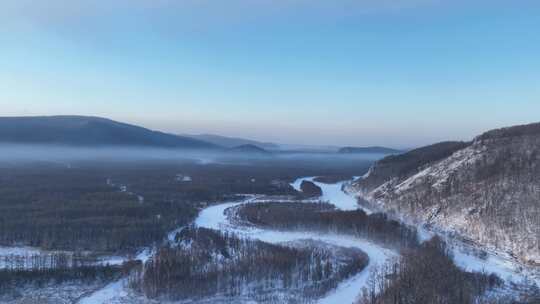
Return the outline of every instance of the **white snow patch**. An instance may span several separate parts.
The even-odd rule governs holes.
[[[192,177],[187,175],[179,174],[177,174],[175,178],[176,181],[181,182],[192,182]]]
[[[115,282],[109,284],[102,289],[99,290],[86,297],[79,300],[78,304],[105,304],[110,303],[113,299],[121,297],[127,296],[127,292],[124,287],[127,283],[127,279],[122,279]]]
[[[294,189],[301,192],[301,188],[300,187],[303,181],[308,181],[312,182],[316,185],[321,188],[323,194],[320,199],[334,205],[337,209],[346,211],[355,210],[360,208],[356,197],[344,191],[345,187],[352,181],[343,181],[332,184],[321,183],[315,181],[315,177],[306,177],[304,178],[300,178],[294,181],[291,185]],[[363,210],[368,214],[372,214],[371,210],[363,208]],[[353,180],[357,179],[359,177],[354,177]]]
[[[21,256],[26,257],[39,255],[45,253],[41,249],[33,247],[23,246],[15,246],[13,247],[0,247],[0,269],[9,268],[15,262],[14,258]],[[19,263],[19,266],[28,267],[23,263]]]
[[[12,247],[2,247],[4,246],[0,247],[0,257],[2,256],[17,255],[35,255],[43,253],[44,252],[40,249],[35,247],[24,246],[16,247],[18,246]]]
[[[394,191],[398,194],[408,190],[418,183],[423,183],[424,178],[429,178],[433,180],[432,187],[439,188],[443,186],[451,175],[462,167],[474,164],[482,155],[483,150],[476,149],[472,146],[456,152],[449,157],[435,164],[427,166],[427,167],[416,174],[408,178],[396,186]]]

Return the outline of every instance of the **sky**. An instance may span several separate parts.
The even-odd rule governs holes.
[[[106,0],[0,0],[0,116],[66,115],[70,114],[100,116],[177,134],[208,133],[295,144],[413,147],[443,140],[468,140],[488,129],[540,121],[540,2],[515,0],[279,0]]]

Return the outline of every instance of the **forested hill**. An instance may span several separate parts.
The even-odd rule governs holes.
[[[354,185],[353,189],[368,202],[388,212],[395,213],[423,223],[427,223],[444,230],[453,232],[488,247],[507,252],[528,263],[540,265],[540,123],[489,131],[477,137],[470,143],[449,142],[418,149],[402,155],[388,157],[375,164],[365,178]]]
[[[228,152],[235,153],[245,153],[252,154],[265,155],[269,155],[272,153],[264,149],[254,145],[247,144],[245,145],[241,145],[227,150]]]
[[[359,186],[365,191],[370,191],[378,187],[382,184],[394,178],[401,178],[409,176],[417,172],[421,167],[448,157],[455,152],[468,146],[471,143],[449,141],[442,142],[419,148],[410,151],[402,154],[390,155],[375,163],[366,177],[358,182]]]
[[[251,145],[259,147],[266,150],[278,150],[281,148],[278,144],[247,139],[234,137],[229,137],[211,134],[202,134],[200,135],[184,135],[187,137],[193,138],[199,140],[217,145],[222,147],[229,148],[234,148],[240,146],[247,145]]]
[[[397,154],[402,152],[402,151],[395,149],[384,147],[374,146],[370,146],[372,147],[344,147],[339,149],[338,152],[341,153],[353,154],[370,153],[391,154]]]
[[[80,116],[43,116],[41,117],[0,117],[0,143],[81,146],[87,147],[102,146],[132,146],[166,148],[213,149],[219,148],[216,145],[199,140],[160,132],[103,118]]]

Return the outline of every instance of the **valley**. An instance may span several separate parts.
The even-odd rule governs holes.
[[[540,304],[540,60],[540,1],[362,0],[176,0],[0,0],[0,304]]]
[[[445,212],[442,206],[433,207],[433,191],[466,193],[459,182],[464,178],[492,178],[500,173],[481,167],[476,174],[461,173],[494,149],[487,146],[483,135],[482,148],[471,149],[480,143],[442,143],[374,160],[370,155],[348,153],[301,155],[279,154],[258,156],[244,151],[224,152],[212,156],[189,153],[184,156],[168,156],[120,159],[112,155],[89,159],[79,156],[66,159],[38,159],[1,162],[0,194],[3,199],[0,216],[0,302],[12,304],[28,303],[139,304],[168,303],[323,303],[387,304],[395,297],[423,298],[422,303],[431,303],[441,297],[452,303],[496,304],[533,303],[539,294],[540,268],[506,251],[472,239],[435,220]],[[426,193],[424,208],[411,213],[409,200]],[[475,214],[470,212],[450,217],[457,222]],[[433,284],[427,292],[422,287]]]
[[[334,283],[336,287],[313,300],[318,303],[341,303],[352,302],[361,294],[363,289],[367,290],[374,273],[378,268],[398,258],[405,243],[391,239],[386,241],[362,233],[356,228],[352,234],[337,228],[321,230],[312,225],[300,226],[291,219],[284,221],[292,224],[291,228],[272,228],[246,219],[238,213],[253,206],[268,206],[269,210],[279,210],[279,208],[289,208],[288,213],[298,210],[300,218],[305,219],[303,207],[315,206],[316,210],[342,212],[360,212],[366,216],[374,213],[359,211],[354,196],[342,191],[352,184],[354,180],[342,181],[335,183],[318,183],[316,177],[296,178],[290,185],[294,190],[299,189],[299,185],[305,180],[312,181],[321,188],[322,196],[316,200],[309,198],[304,199],[289,195],[280,195],[281,200],[276,200],[276,196],[257,194],[244,195],[235,202],[218,203],[202,209],[193,221],[194,229],[207,229],[242,239],[263,242],[267,244],[275,244],[284,248],[301,248],[309,243],[316,248],[327,248],[341,255],[340,250],[347,248],[353,248],[366,255],[367,266],[351,273]],[[480,255],[481,249],[473,250],[461,243],[445,238],[446,242],[451,246],[453,259],[463,270],[493,273],[507,282],[501,290],[513,290],[512,284],[521,284],[525,280],[539,280],[513,261],[502,259],[494,255]],[[113,279],[111,283],[81,296],[76,303],[138,303],[153,303],[152,298],[141,297],[132,286],[133,270],[141,266],[134,266],[123,278]],[[208,302],[216,303],[231,301],[231,297],[238,303],[247,303],[255,299],[263,303],[288,302],[297,301],[291,289],[271,288],[253,295],[254,286],[241,285],[237,295],[225,293],[221,295],[197,297],[201,303]],[[166,242],[173,248],[183,242],[177,237],[192,229],[187,226],[170,232]],[[157,248],[142,250],[134,260],[144,264],[155,259]],[[108,265],[121,265],[130,261],[129,256],[105,259]],[[39,253],[33,249],[22,247],[18,249],[12,247],[9,253],[21,255]],[[310,296],[303,294],[302,299],[307,300]],[[416,241],[416,228],[411,227],[414,232]],[[143,271],[147,271],[149,266],[144,266]],[[277,285],[281,279],[274,279]],[[388,237],[388,231],[382,234]],[[8,254],[7,247],[3,253]],[[339,223],[347,223],[340,219]],[[424,231],[424,239],[428,232]],[[186,294],[177,299],[185,298]],[[363,220],[353,220],[359,223]],[[405,246],[419,246],[415,244]],[[319,203],[324,201],[327,205]]]

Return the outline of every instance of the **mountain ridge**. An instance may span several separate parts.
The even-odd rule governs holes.
[[[197,135],[181,135],[188,137],[207,142],[220,146],[227,148],[233,148],[244,145],[253,145],[262,148],[266,150],[278,150],[280,149],[279,145],[271,142],[265,142],[237,137],[231,137],[213,134],[199,134]]]
[[[7,117],[0,117],[0,142],[8,144],[32,144],[78,146],[86,147],[103,146],[128,146],[170,148],[203,149],[219,149],[219,146],[206,142],[153,130],[100,117],[69,115],[61,115],[57,116]]]
[[[246,144],[238,146],[228,149],[227,151],[231,153],[244,153],[260,155],[265,155],[267,156],[272,154],[271,152],[264,149],[258,146],[250,144]]]
[[[348,147],[343,147],[338,150],[338,153],[346,153],[350,154],[359,153],[372,153],[391,154],[395,154],[403,152],[403,151],[386,147],[378,146],[359,147],[347,146]]]
[[[400,163],[395,161],[396,155],[378,161],[363,178],[348,189],[355,192],[363,202],[379,210],[407,218],[416,223],[425,224],[440,230],[455,234],[494,250],[507,253],[526,263],[540,265],[540,159],[540,123],[536,123],[488,131],[478,136],[471,142],[440,145],[437,153],[425,154],[433,157],[407,163],[407,170],[394,170]],[[396,157],[416,159],[411,154],[417,153],[418,149]]]

